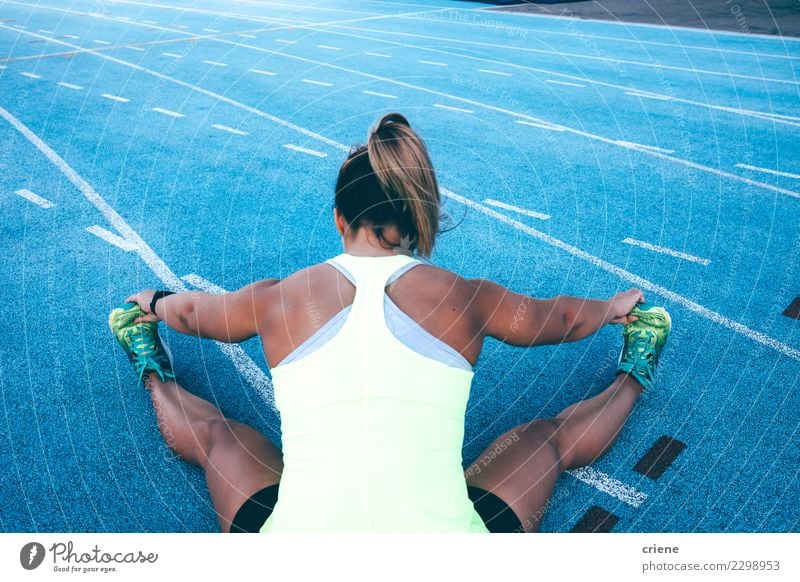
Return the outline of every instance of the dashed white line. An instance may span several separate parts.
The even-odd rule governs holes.
[[[8,68],[4,65],[0,65],[0,69],[5,69]]]
[[[563,81],[549,79],[545,82],[553,84],[581,88],[586,86],[582,84]]]
[[[176,24],[174,24],[170,26],[172,26],[179,29],[186,30],[188,29],[188,26]]]
[[[172,117],[177,118],[181,118],[186,116],[181,113],[165,109],[158,107],[153,107],[151,110],[158,113]]]
[[[565,128],[561,126],[548,124],[542,124],[528,121],[524,120],[516,120],[515,123],[522,125],[555,131],[560,132],[565,131]]]
[[[249,135],[249,133],[241,130],[237,129],[221,124],[212,124],[211,127],[220,130],[231,133],[236,135],[245,136]]]
[[[220,30],[209,28],[205,28],[201,30],[204,32],[211,33],[220,33]]]
[[[284,148],[294,151],[322,158],[327,157],[327,153],[311,149],[306,148],[292,144],[284,144]]]
[[[45,34],[53,34],[53,31],[49,30],[41,29],[39,29],[36,31]]]
[[[495,70],[487,69],[478,69],[478,72],[499,76],[512,76],[512,74],[508,72],[499,71]]]
[[[69,34],[63,34],[62,37],[75,40],[81,38],[77,36]]]
[[[325,82],[308,79],[302,79],[302,82],[315,85],[327,87],[331,87],[334,85],[331,83]]]
[[[255,39],[259,38],[255,35],[243,33],[241,33],[237,35],[238,37],[250,39]]]
[[[637,509],[647,498],[647,494],[639,491],[634,488],[623,483],[589,466],[566,471],[571,475],[577,479]]]
[[[706,266],[710,264],[710,260],[664,247],[652,244],[631,238],[625,238],[622,242],[630,245],[635,246],[658,253],[664,254],[692,262]]]
[[[172,58],[174,58],[179,59],[184,57],[181,55],[169,52],[165,52],[161,54],[163,55],[161,56],[166,56]]]
[[[389,94],[371,91],[369,90],[365,90],[361,93],[368,95],[392,99],[397,99],[397,96]]]
[[[215,61],[205,60],[204,59],[203,63],[213,66],[220,67],[226,67],[229,66],[225,63]]]
[[[126,103],[130,101],[129,99],[122,97],[106,93],[103,93],[102,96],[103,97],[117,102]]]
[[[88,232],[102,239],[126,252],[137,250],[137,245],[133,242],[123,238],[97,225],[93,225],[84,229]]]
[[[100,40],[96,40],[91,41],[97,44],[104,45],[111,45],[112,43],[108,41]]]
[[[81,90],[83,87],[62,81],[57,83],[59,86],[67,88],[74,90]]]
[[[800,175],[766,168],[744,164],[736,164],[736,168],[737,167],[748,170],[765,173],[778,176],[792,178],[796,179],[800,179]]]
[[[629,149],[640,150],[645,150],[667,154],[671,154],[675,153],[674,150],[666,149],[658,147],[621,140],[613,140],[615,144]]]
[[[550,215],[518,207],[504,202],[491,199],[485,199],[482,203],[492,206],[515,212],[527,216],[539,219],[540,220],[548,220],[552,217]]]
[[[15,191],[15,194],[45,209],[53,208],[56,205],[44,198],[27,189],[22,189]]]
[[[662,101],[667,101],[671,100],[671,97],[652,93],[636,91],[632,91],[624,93],[627,95],[632,96],[639,98],[644,98]]]
[[[435,61],[423,60],[419,60],[418,63],[423,64],[434,66],[442,67],[446,67],[449,66],[445,63]]]
[[[328,45],[317,45],[317,49],[318,48],[325,50],[330,50],[339,51],[343,50],[342,48]]]
[[[30,72],[25,71],[20,73],[23,76],[33,79],[39,79],[43,78],[40,75]]]
[[[475,111],[467,109],[455,107],[442,104],[434,104],[433,107],[446,110],[465,113],[471,114]]]
[[[249,69],[248,73],[249,72],[267,76],[274,76],[277,74],[276,73],[269,71],[258,69]]]
[[[12,27],[18,29],[23,30],[27,30],[27,27],[23,25],[15,24],[13,24]]]
[[[130,50],[141,52],[145,52],[145,49],[141,47],[135,46],[127,46],[123,48],[126,48]]]
[[[275,42],[286,44],[295,44],[296,42],[297,41],[282,39],[275,39]]]
[[[364,54],[370,56],[380,58],[391,58],[391,55],[382,54],[382,53],[369,52],[365,52]]]
[[[141,22],[145,24],[155,25],[159,24],[155,21],[151,20],[142,20]]]

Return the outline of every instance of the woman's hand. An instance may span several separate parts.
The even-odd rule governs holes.
[[[141,316],[134,320],[134,323],[160,321],[160,318],[155,314],[150,312],[150,304],[155,293],[155,290],[151,289],[141,291],[127,298],[125,302],[133,302],[138,304],[140,308],[144,311],[146,315]]]
[[[642,291],[634,288],[624,292],[617,293],[610,301],[611,305],[610,314],[610,323],[615,324],[626,324],[636,321],[638,317],[629,315],[637,303],[644,303],[645,299]]]

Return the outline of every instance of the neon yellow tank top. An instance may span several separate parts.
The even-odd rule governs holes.
[[[465,414],[473,373],[427,357],[402,344],[387,327],[384,315],[385,286],[391,275],[415,259],[406,256],[364,257],[343,254],[333,259],[353,276],[356,288],[354,302],[343,326],[333,338],[311,354],[272,369],[276,403],[281,415],[284,467],[274,511],[260,530],[264,532],[354,532],[383,531],[488,532],[469,498],[461,464]]]

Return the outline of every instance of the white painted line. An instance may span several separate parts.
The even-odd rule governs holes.
[[[302,82],[315,85],[327,87],[331,87],[334,85],[331,83],[325,82],[308,79],[302,79]]]
[[[252,39],[256,39],[259,38],[255,35],[254,35],[242,33],[237,35],[237,36],[244,38]]]
[[[151,110],[155,112],[161,113],[161,114],[176,118],[181,118],[186,116],[184,114],[165,109],[158,107],[153,107]]]
[[[488,69],[478,69],[478,72],[500,76],[508,76],[508,77],[512,76],[512,74],[508,72],[499,71]]]
[[[433,107],[446,110],[465,113],[471,114],[475,111],[467,109],[455,107],[442,104],[434,104]]]
[[[640,247],[657,253],[664,254],[685,260],[706,266],[710,264],[710,260],[664,247],[656,245],[630,238],[625,238],[622,243]]]
[[[549,215],[526,209],[492,199],[486,199],[482,202],[488,205],[518,213],[527,216],[543,220],[548,220],[552,217]]]
[[[176,24],[175,24],[170,25],[172,26],[179,29],[186,30],[188,29],[188,26]]]
[[[126,48],[130,50],[141,52],[145,52],[145,49],[141,47],[135,46],[127,46],[123,48]]]
[[[26,126],[0,105],[0,115],[14,127],[61,171],[101,213],[127,241],[135,245],[135,250],[145,263],[167,288],[177,292],[188,291],[187,287],[152,249],[98,193],[54,151]],[[228,347],[222,350],[242,375],[259,393],[273,409],[275,409],[272,385],[269,379],[240,347],[234,344],[221,344]]]
[[[637,509],[647,498],[647,494],[639,491],[591,467],[590,466],[565,471],[577,479]]]
[[[250,135],[248,134],[250,133],[221,124],[212,124],[211,127],[237,135],[244,136]]]
[[[662,95],[642,92],[634,91],[625,92],[626,95],[633,96],[639,98],[644,98],[662,101],[667,101],[671,100],[671,97]]]
[[[93,40],[94,43],[102,45],[111,45],[112,43],[108,41],[100,40]]]
[[[563,126],[553,125],[545,123],[536,123],[524,120],[518,120],[514,122],[521,125],[533,127],[561,132],[565,131],[565,128]]]
[[[397,99],[397,96],[389,94],[377,92],[366,90],[365,90],[361,92],[364,94],[380,97],[392,99]]]
[[[65,38],[67,38],[75,40],[81,38],[79,37],[74,35],[66,34],[61,35]]]
[[[4,65],[0,65],[0,69],[5,69],[8,68]]]
[[[666,154],[670,154],[674,153],[674,150],[666,149],[658,147],[620,140],[614,140],[614,143],[621,146],[629,149],[640,150],[644,149],[649,151],[658,152]]]
[[[786,356],[800,361],[800,350],[787,345],[703,306],[681,295],[630,272],[563,241],[498,212],[493,209],[455,193],[445,188],[440,188],[441,193],[450,198],[463,204],[550,245],[588,262],[646,291],[651,291],[719,325],[727,328],[747,338],[773,349]]]
[[[126,252],[135,251],[137,248],[136,244],[117,235],[97,225],[93,225],[84,229],[88,232],[102,239]]]
[[[31,72],[21,72],[20,74],[23,76],[33,79],[39,79],[43,78],[39,75]]]
[[[294,151],[322,158],[327,157],[327,153],[315,150],[302,147],[292,144],[284,144],[284,148]]]
[[[380,58],[391,58],[391,55],[382,54],[380,53],[370,52],[366,52],[363,54],[370,56]]]
[[[283,39],[275,39],[275,42],[286,44],[294,44],[297,42],[295,41]]]
[[[15,190],[15,194],[45,209],[53,208],[56,205],[51,202],[27,189],[21,189],[16,191]]]
[[[209,28],[205,28],[201,30],[204,32],[211,33],[220,33],[220,31],[216,29]]]
[[[220,286],[219,286],[196,274],[191,273],[180,278],[190,285],[210,294],[224,294],[229,292],[229,291]]]
[[[58,82],[57,84],[62,87],[63,87],[75,90],[81,90],[83,87],[69,83],[63,82]]]
[[[423,60],[419,60],[418,63],[423,64],[434,66],[445,67],[449,66],[445,63],[444,63],[433,61]]]
[[[274,76],[277,74],[276,73],[259,69],[249,69],[248,73],[249,72],[267,76]]]
[[[229,66],[225,63],[218,62],[216,61],[204,60],[203,63],[213,66],[220,67],[226,67]]]
[[[327,45],[317,45],[317,49],[318,48],[325,50],[328,50],[341,51],[342,49],[343,48]]]
[[[756,166],[752,166],[747,164],[736,164],[736,168],[737,167],[748,170],[765,173],[773,175],[797,179],[800,179],[800,175],[791,173],[774,170]]]
[[[13,24],[12,27],[18,29],[23,30],[27,30],[27,27],[23,25],[17,24]]]
[[[172,58],[174,58],[179,59],[184,57],[181,55],[169,52],[165,52],[161,54],[163,55],[161,56],[166,56]]]
[[[575,87],[581,88],[586,86],[582,84],[563,81],[549,79],[545,81],[548,83],[559,85]]]
[[[38,29],[37,32],[50,35],[53,34],[53,31],[49,30],[42,29]]]
[[[129,99],[123,97],[112,95],[107,93],[103,93],[102,97],[115,101],[123,103],[126,103],[130,101]]]
[[[151,20],[142,20],[141,22],[145,24],[155,25],[159,24],[155,21]]]

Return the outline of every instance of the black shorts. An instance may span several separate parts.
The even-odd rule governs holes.
[[[519,519],[505,502],[494,494],[477,487],[468,486],[468,496],[473,502],[475,509],[491,533],[522,533],[523,529]],[[271,514],[277,501],[279,484],[275,484],[259,491],[249,498],[236,513],[231,526],[231,533],[257,533]]]

